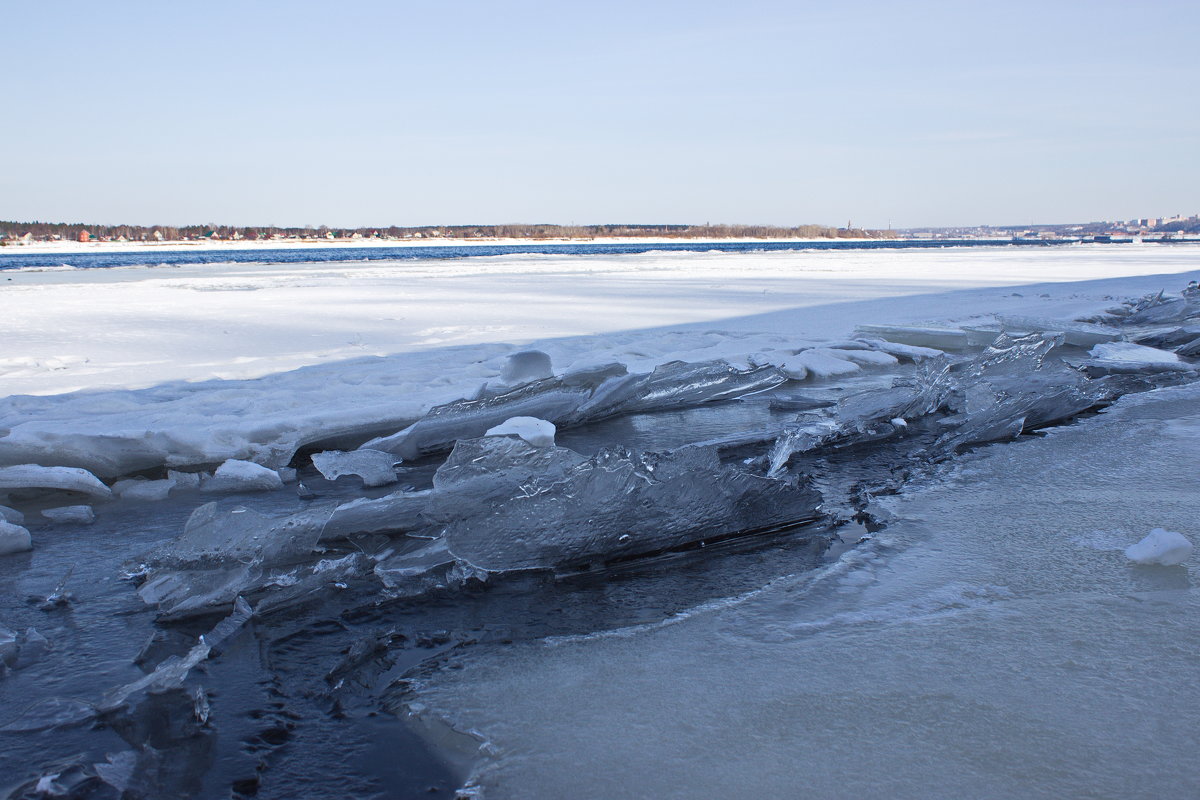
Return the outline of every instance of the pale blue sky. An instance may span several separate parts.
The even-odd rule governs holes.
[[[1200,3],[734,2],[276,2],[12,2],[0,2],[0,71],[6,78],[0,114],[0,218],[90,222],[378,225],[528,222],[853,223],[873,227],[1071,221],[1200,212]]]

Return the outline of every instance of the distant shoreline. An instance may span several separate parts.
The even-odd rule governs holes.
[[[573,245],[589,244],[606,245],[623,244],[638,245],[673,244],[800,243],[829,242],[901,241],[893,238],[758,238],[740,237],[720,238],[692,237],[596,237],[592,238],[474,238],[468,239],[434,238],[391,240],[371,239],[347,240],[343,239],[323,240],[284,239],[280,240],[208,240],[153,242],[80,242],[64,241],[11,244],[0,249],[0,255],[41,254],[132,253],[256,250],[388,248]],[[1008,241],[997,238],[996,243]]]

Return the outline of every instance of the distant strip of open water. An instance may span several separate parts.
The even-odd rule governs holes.
[[[667,243],[608,243],[373,247],[354,248],[344,247],[320,248],[123,252],[99,253],[0,253],[0,270],[40,267],[70,266],[77,268],[100,268],[166,264],[173,265],[221,263],[301,263],[423,259],[457,259],[473,257],[531,254],[568,255],[602,255],[635,254],[660,251],[737,253],[771,251],[902,249],[983,246],[1047,246],[1049,242],[1013,242],[998,240],[842,240],[791,242],[765,242],[744,241],[730,242],[686,241]]]

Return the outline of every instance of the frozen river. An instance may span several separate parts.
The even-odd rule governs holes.
[[[0,797],[205,797],[630,797],[1193,797],[1200,786],[1188,759],[1198,746],[1195,565],[1134,565],[1122,551],[1157,527],[1197,540],[1195,464],[1200,453],[1200,296],[1179,291],[1200,276],[1188,248],[1082,247],[921,251],[531,254],[401,262],[200,264],[5,271],[0,290],[0,496],[7,553],[0,561]],[[525,415],[555,423],[553,444],[526,419],[506,435],[492,426]]]

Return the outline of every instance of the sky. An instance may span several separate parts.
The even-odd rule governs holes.
[[[8,78],[0,109],[0,219],[155,225],[188,224],[357,226],[528,223],[852,224],[871,228],[1067,222],[1200,213],[1200,4],[1193,2],[762,2],[551,2],[443,0],[439,2],[15,2],[0,2],[0,73]]]

